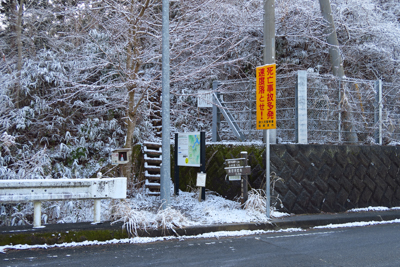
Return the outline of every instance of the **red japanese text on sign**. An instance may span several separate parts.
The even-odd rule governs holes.
[[[257,121],[256,123],[257,129],[276,129],[276,64],[270,64],[272,65],[267,65],[256,68],[256,89],[257,111]]]

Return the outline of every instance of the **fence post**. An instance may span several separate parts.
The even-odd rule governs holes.
[[[375,132],[375,142],[379,144],[380,145],[382,145],[382,107],[383,109],[382,100],[382,81],[378,79],[375,83],[375,93],[376,91],[375,101],[374,124],[377,126]]]
[[[342,122],[341,115],[342,97],[341,86],[341,80],[339,80],[339,84],[338,97],[338,143],[340,143],[342,139],[341,136],[341,120]]]
[[[220,127],[220,113],[219,108],[214,100],[213,101],[213,108],[212,131],[212,141],[215,142],[220,141],[219,134],[218,136],[218,131]],[[213,81],[213,93],[215,93],[219,99],[219,92],[216,92],[219,86],[219,82],[217,81]]]
[[[300,144],[307,144],[308,140],[307,135],[308,135],[307,122],[307,71],[298,71],[297,78],[295,98],[296,113],[295,116],[296,117],[295,122],[296,142]]]
[[[252,81],[250,81],[249,88],[249,113],[248,130],[247,139],[251,138],[253,141],[254,139],[254,134],[252,138],[251,136],[252,136],[251,131],[252,133],[252,121],[253,123],[252,114],[252,108],[253,110],[252,103],[252,98],[253,94],[252,89]]]

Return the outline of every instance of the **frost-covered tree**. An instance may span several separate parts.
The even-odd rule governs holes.
[[[46,153],[50,156],[52,177],[81,175],[90,176],[107,163],[109,150],[118,146],[130,146],[136,142],[154,138],[155,129],[152,125],[153,110],[159,100],[161,85],[161,0],[119,1],[115,0],[97,1],[32,1],[2,0],[1,11],[5,16],[4,30],[0,33],[0,51],[2,58],[0,65],[0,131],[14,137],[16,141],[15,160],[22,159],[20,151],[23,147],[33,155],[47,147]],[[210,126],[209,111],[196,109],[195,97],[200,89],[210,89],[214,80],[232,79],[253,77],[255,66],[262,64],[262,50],[263,40],[262,27],[263,0],[188,0],[170,2],[171,82],[171,127],[177,130],[207,130]],[[330,0],[338,36],[346,76],[372,79],[383,78],[387,81],[396,81],[398,74],[399,3],[395,1],[367,0],[361,6],[357,0]],[[321,73],[331,73],[324,20],[317,0],[305,0],[301,2],[285,0],[276,0],[276,57],[279,73],[287,73],[301,69],[313,68]],[[21,20],[20,51],[17,45],[18,10],[22,11]],[[19,84],[19,101],[14,97]]]
[[[39,0],[0,0],[0,11],[4,19],[0,32],[0,178],[90,177],[109,164],[109,153],[113,148],[123,146],[129,147],[136,142],[155,139],[153,122],[161,91],[161,0]],[[171,128],[178,131],[210,130],[210,111],[196,109],[196,97],[199,89],[211,89],[213,80],[254,78],[254,68],[262,64],[263,26],[263,0],[170,0],[171,114]],[[399,70],[400,3],[396,0],[330,0],[346,76],[365,79],[381,79],[397,83]],[[329,46],[326,41],[326,26],[317,0],[276,0],[276,58],[279,74],[312,68],[321,73],[332,73],[329,58]]]

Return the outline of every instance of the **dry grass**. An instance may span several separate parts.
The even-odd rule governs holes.
[[[181,228],[186,226],[191,225],[191,221],[186,218],[181,212],[170,207],[163,209],[160,207],[157,213],[155,214],[149,211],[144,210],[140,210],[136,208],[132,208],[128,201],[122,201],[118,204],[114,205],[113,209],[114,209],[113,215],[114,219],[113,223],[119,222],[123,222],[123,228],[126,228],[130,236],[139,236],[140,229],[141,230],[147,231],[147,229],[161,229],[164,233],[168,230],[172,230],[176,234],[175,228]]]
[[[266,195],[264,190],[260,189],[256,189],[252,188],[248,193],[248,200],[244,203],[244,207],[246,210],[253,211],[257,211],[263,213],[267,212],[266,211]]]
[[[165,230],[170,229],[176,234],[175,228],[182,228],[186,226],[191,225],[191,221],[186,218],[179,210],[176,210],[170,207],[165,208],[167,209],[160,209],[156,215],[155,220],[156,224],[157,223],[156,227],[161,228],[164,232]]]

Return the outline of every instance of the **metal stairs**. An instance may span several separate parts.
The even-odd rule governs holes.
[[[144,173],[145,178],[145,182],[146,194],[156,196],[160,195],[160,188],[161,170],[160,166],[162,162],[162,145],[158,143],[144,142],[143,145],[144,163],[145,175]]]

